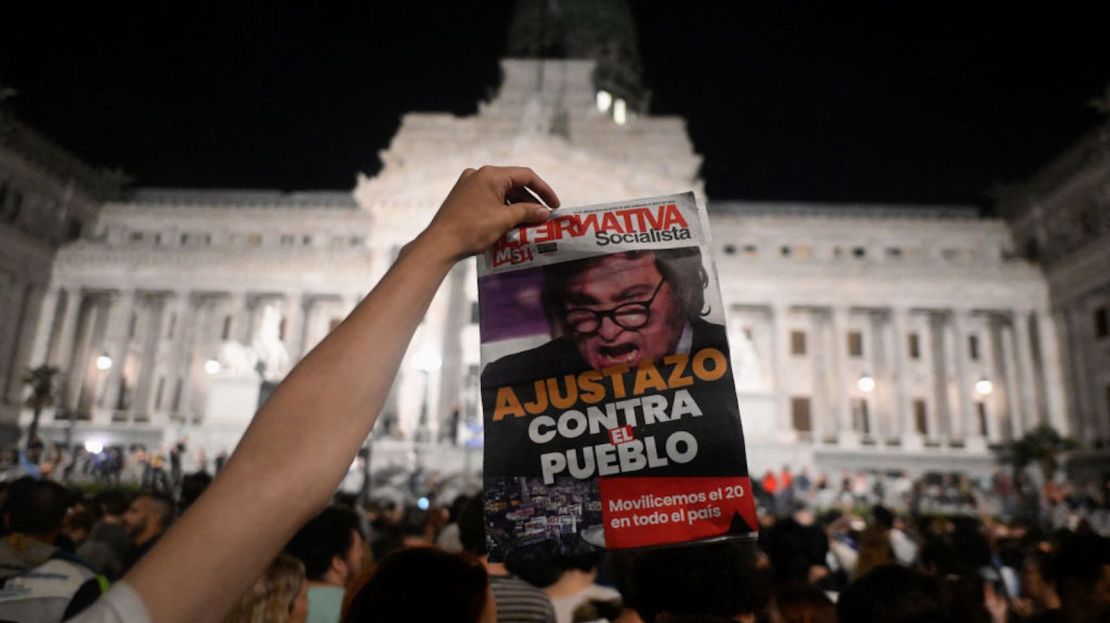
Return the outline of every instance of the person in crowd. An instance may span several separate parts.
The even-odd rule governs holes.
[[[224,623],[305,623],[308,609],[307,585],[304,565],[296,558],[286,553],[278,556],[248,590],[241,597],[228,616],[224,618]]]
[[[781,588],[775,592],[770,609],[770,623],[837,623],[835,605],[825,592],[810,586],[791,586]]]
[[[0,542],[0,621],[59,621],[76,615],[95,601],[101,595],[101,586],[94,573],[74,556],[53,544],[61,532],[71,496],[61,485],[54,482],[23,477],[11,485],[0,515],[6,533]]]
[[[1086,533],[1073,536],[1065,541],[1060,548],[1053,563],[1053,574],[1061,605],[1061,620],[1067,623],[1104,623],[1110,620],[1110,539],[1096,534]]]
[[[212,483],[212,476],[205,471],[197,471],[184,476],[181,483],[180,493],[178,497],[177,509],[179,514],[184,512],[203,492]]]
[[[1015,612],[1024,617],[1036,621],[1046,622],[1059,619],[1061,604],[1054,580],[1051,554],[1043,550],[1032,548],[1022,561],[1020,581],[1020,594],[1014,605]]]
[[[156,620],[169,623],[203,620],[224,615],[302,525],[327,504],[379,415],[406,349],[442,281],[459,260],[485,250],[514,226],[546,221],[551,210],[535,200],[536,195],[553,208],[559,205],[554,191],[530,169],[518,167],[487,167],[465,170],[428,226],[408,245],[366,298],[287,375],[255,417],[221,474],[155,547],[95,606],[81,615],[84,622]],[[205,573],[181,573],[181,569],[205,569]]]
[[[61,535],[56,543],[61,546],[61,540],[65,539],[66,543],[64,547],[68,551],[75,552],[90,537],[95,519],[89,508],[83,502],[73,504],[68,510],[63,525]]]
[[[790,516],[777,521],[767,532],[765,539],[766,550],[771,562],[773,573],[773,581],[776,586],[790,584],[806,584],[816,582],[829,575],[827,563],[828,545],[827,535],[816,524],[812,512],[803,504],[798,502]]]
[[[858,556],[852,577],[857,578],[867,574],[872,568],[896,563],[889,532],[884,526],[874,523],[867,526],[860,534]]]
[[[887,531],[894,557],[898,563],[906,566],[914,564],[917,554],[917,545],[904,530],[904,522],[886,507],[881,504],[877,504],[872,509],[872,516],[875,523]]]
[[[620,593],[626,597],[626,604],[633,609],[644,623],[664,623],[680,616],[712,615],[743,623],[754,623],[766,614],[769,596],[766,579],[756,570],[754,543],[746,540],[631,552],[617,552]]]
[[[174,503],[170,498],[158,493],[149,492],[140,494],[134,498],[123,515],[123,524],[128,534],[131,547],[128,553],[126,564],[129,568],[149,551],[170,526],[174,517]]]
[[[495,603],[486,571],[481,562],[466,554],[453,554],[429,547],[420,546],[401,549],[387,556],[375,569],[368,582],[355,593],[343,618],[347,622],[403,623],[419,621],[434,621],[442,623],[493,623],[498,620]]]
[[[557,574],[556,580],[542,588],[552,602],[558,623],[571,623],[576,620],[576,612],[582,605],[591,610],[597,610],[596,602],[609,602],[615,611],[620,612],[621,594],[614,589],[597,583],[598,567],[602,559],[602,551],[590,551],[575,554],[554,556],[551,560]]]
[[[308,623],[336,623],[340,617],[345,592],[363,568],[365,545],[357,514],[349,509],[331,505],[303,526],[289,542],[286,551],[304,563],[308,583]]]
[[[127,496],[119,490],[108,490],[95,495],[92,500],[92,509],[97,518],[88,539],[78,547],[77,555],[96,572],[105,576],[108,580],[113,581],[121,577],[127,566],[130,539],[123,518],[128,506]]]
[[[932,577],[911,569],[895,565],[888,565],[873,569],[867,574],[848,585],[839,595],[836,607],[838,620],[847,623],[940,623],[948,621],[942,589],[939,582]]]
[[[529,623],[552,623],[556,620],[554,608],[550,600],[543,591],[511,573],[503,562],[489,562],[483,513],[484,496],[480,493],[469,500],[459,515],[459,536],[464,552],[477,557],[485,567],[490,577],[489,581],[495,601],[498,621],[506,623],[512,622]]]

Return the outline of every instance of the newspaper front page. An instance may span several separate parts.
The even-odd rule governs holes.
[[[757,526],[718,283],[709,245],[707,221],[691,193],[559,210],[546,223],[512,230],[479,259],[479,292],[482,369],[481,386],[485,436],[484,477],[487,537],[491,560],[503,560],[512,552],[578,553],[600,548],[625,549],[754,535]]]

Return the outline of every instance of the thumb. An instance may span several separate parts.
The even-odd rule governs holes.
[[[513,220],[514,224],[532,224],[541,223],[548,220],[552,210],[538,203],[530,202],[519,202],[508,205],[508,210]]]

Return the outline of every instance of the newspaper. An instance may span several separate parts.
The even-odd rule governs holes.
[[[754,535],[757,526],[718,282],[709,244],[707,219],[690,193],[559,210],[546,223],[511,230],[480,259],[478,278],[482,364],[481,387],[485,434],[484,481],[487,540],[492,561],[529,552],[574,554],[592,550],[635,548]]]

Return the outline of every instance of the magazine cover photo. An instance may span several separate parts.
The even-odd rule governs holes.
[[[484,469],[487,530],[491,559],[502,560],[510,551],[536,549],[554,553],[570,553],[599,548],[619,549],[752,535],[756,525],[723,312],[707,242],[692,194],[562,210],[556,220],[512,234],[489,252],[478,274],[483,368],[481,381],[486,440]]]

